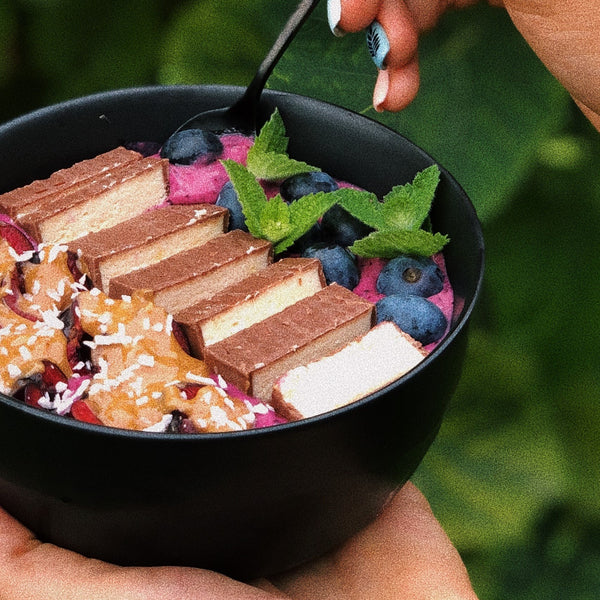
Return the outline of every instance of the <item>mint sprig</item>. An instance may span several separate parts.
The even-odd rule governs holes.
[[[249,231],[256,237],[269,240],[273,245],[276,254],[283,252],[310,229],[333,205],[338,204],[353,216],[374,230],[371,234],[355,242],[349,249],[357,255],[364,257],[394,258],[400,254],[413,254],[429,256],[442,250],[449,240],[447,236],[426,230],[430,225],[428,217],[440,178],[439,167],[433,165],[417,173],[412,182],[396,186],[380,201],[375,194],[351,188],[342,188],[332,192],[311,194],[287,204],[279,194],[269,200],[258,180],[279,181],[296,174],[320,170],[303,162],[292,159],[287,154],[288,140],[280,113],[276,109],[268,122],[264,125],[248,153],[247,167],[226,159],[223,164],[238,195]]]
[[[269,181],[280,181],[296,174],[321,170],[304,162],[293,159],[288,156],[287,151],[289,140],[286,136],[285,126],[277,108],[270,118],[261,129],[253,145],[249,150],[247,158],[247,166],[250,172],[258,179]]]
[[[269,200],[256,178],[248,169],[232,160],[224,160],[223,164],[238,195],[245,217],[249,232],[256,237],[268,240],[274,245],[274,252],[278,254],[290,247],[296,240],[307,232],[329,208],[337,202],[337,192],[329,193],[320,192],[316,194],[305,196],[289,204],[285,202],[279,194]]]
[[[422,229],[428,217],[440,178],[440,171],[438,165],[433,165],[416,174],[412,182],[394,187],[380,202],[365,198],[342,201],[341,206],[357,219],[376,230],[370,235],[354,243],[349,249],[357,255],[368,258],[375,257],[392,258],[401,254],[415,254],[429,256],[440,251],[450,241],[447,236]]]

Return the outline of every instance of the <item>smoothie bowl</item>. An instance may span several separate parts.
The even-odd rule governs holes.
[[[285,158],[316,166],[335,180],[335,189],[314,196],[339,199],[340,205],[366,190],[382,200],[396,186],[421,186],[423,174],[435,171],[436,187],[430,214],[420,219],[451,240],[427,267],[440,281],[427,294],[444,315],[444,329],[432,338],[413,332],[410,337],[381,317],[389,308],[379,302],[386,294],[373,283],[389,259],[361,257],[355,282],[348,284],[325,272],[322,250],[332,246],[319,214],[317,243],[312,226],[284,244],[279,233],[270,240],[254,235],[259,226],[247,219],[250,232],[231,229],[238,207],[284,195],[283,184],[247,179],[246,154],[252,141],[228,138],[209,161],[218,171],[200,187],[215,190],[212,198],[200,197],[187,179],[190,169],[165,153],[164,143],[179,125],[198,111],[228,104],[240,94],[239,88],[178,86],[122,90],[83,98],[37,111],[0,127],[0,154],[4,166],[0,189],[7,214],[12,191],[42,179],[27,217],[18,211],[3,217],[21,281],[3,297],[5,321],[11,309],[26,321],[32,305],[16,303],[28,274],[47,267],[48,257],[61,255],[72,279],[67,307],[56,308],[45,324],[72,341],[60,382],[54,377],[58,359],[44,372],[20,380],[17,366],[6,360],[0,406],[0,504],[43,539],[93,557],[124,565],[183,564],[217,570],[244,579],[285,570],[335,547],[374,518],[392,493],[412,475],[437,433],[461,370],[467,325],[482,282],[483,245],[480,227],[471,203],[455,180],[421,149],[380,124],[340,108],[300,96],[270,91],[263,96],[263,121],[282,120],[289,140]],[[111,169],[99,168],[105,200],[93,209],[78,209],[64,222],[64,193],[57,213],[47,187],[61,187],[74,171],[84,172],[99,156],[130,155],[165,184],[166,196],[152,199],[153,184],[117,202],[104,192],[111,187]],[[221,301],[231,308],[233,291],[259,306],[254,289],[282,289],[288,298],[298,286],[274,286],[273,281],[298,272],[317,287],[231,335],[221,332],[239,324],[240,312],[211,330],[199,316]],[[202,222],[203,236],[218,221],[213,237],[187,250],[186,236],[172,237],[156,247],[170,255],[145,266],[148,243],[136,246],[136,220],[151,218],[155,226],[170,230],[174,211],[182,211],[185,227]],[[195,275],[217,255],[219,264],[234,245],[242,247],[224,292],[214,287],[208,273],[196,287],[176,281],[177,260]],[[166,334],[176,347],[170,367],[186,373],[175,382],[156,376],[165,361],[145,350],[135,355],[135,366],[124,359],[123,344],[147,348],[146,337]],[[417,355],[406,369],[353,397],[351,388],[359,386],[402,351]],[[113,227],[112,244],[124,248],[119,272],[96,270],[102,238]],[[148,373],[153,385],[138,392],[127,411],[113,404],[119,382],[142,386],[142,379],[130,377],[133,367]],[[293,338],[302,329],[324,328],[318,345],[324,358],[312,356],[315,344]],[[273,359],[269,353],[292,337],[294,360]],[[125,328],[123,315],[148,333],[137,336]],[[248,344],[250,357],[236,355],[251,330],[257,332]],[[229,176],[239,204],[232,204],[223,187]],[[41,344],[16,349],[22,361]],[[75,242],[62,240],[63,230],[76,231]],[[248,291],[248,281],[273,273]],[[255,266],[240,276],[241,259]],[[322,397],[322,411],[311,406],[315,397]],[[114,331],[109,327],[117,311],[121,317]],[[37,327],[35,318],[14,327]],[[12,338],[6,334],[1,340],[9,352]],[[18,390],[7,383],[10,375],[19,381]],[[276,363],[286,365],[281,372],[266,367]],[[166,385],[178,392],[165,400]],[[344,365],[359,364],[344,376]],[[348,402],[329,401],[339,393]],[[162,323],[150,320],[158,310]],[[211,409],[195,410],[204,401]]]

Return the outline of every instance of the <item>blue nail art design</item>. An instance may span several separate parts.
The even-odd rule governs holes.
[[[373,21],[367,30],[366,34],[367,46],[370,54],[374,62],[378,69],[385,69],[385,60],[390,50],[390,45],[389,40],[383,28],[379,22]]]

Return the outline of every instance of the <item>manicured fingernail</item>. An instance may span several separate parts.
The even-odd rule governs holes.
[[[327,9],[328,20],[329,26],[333,34],[339,37],[343,36],[346,33],[339,27],[339,23],[341,19],[341,0],[328,0]]]
[[[378,76],[374,90],[373,99],[373,103],[374,109],[378,112],[383,112],[383,108],[382,105],[386,100],[389,89],[389,72],[386,70],[380,70]]]
[[[385,60],[390,50],[390,45],[389,40],[383,28],[378,21],[374,21],[367,30],[366,36],[368,49],[373,61],[378,69],[385,69]]]

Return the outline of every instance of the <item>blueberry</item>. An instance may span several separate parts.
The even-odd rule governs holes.
[[[334,179],[329,175],[325,173],[317,171],[298,174],[292,176],[283,181],[280,187],[281,195],[288,203],[301,197],[319,192],[330,192],[338,189],[338,185]]]
[[[239,200],[238,195],[231,181],[228,181],[222,188],[216,200],[216,205],[229,209],[229,230],[240,229],[244,231],[248,231],[244,215],[241,204]]]
[[[354,217],[344,209],[338,205],[333,205],[323,216],[321,223],[323,232],[327,239],[342,246],[350,246],[357,240],[363,238],[374,230]]]
[[[402,255],[389,261],[380,274],[377,281],[377,289],[381,294],[390,295],[412,295],[426,297],[436,294],[442,290],[444,278],[441,270],[431,258],[418,256]]]
[[[160,155],[163,158],[167,158],[172,164],[189,165],[199,161],[202,164],[208,164],[213,162],[221,156],[223,152],[223,146],[220,139],[215,133],[198,129],[181,130],[173,134],[165,143],[161,150]]]
[[[358,285],[359,279],[359,273],[354,256],[345,248],[339,245],[322,242],[318,242],[306,248],[302,254],[303,257],[312,258],[317,258],[322,262],[323,271],[327,284],[336,283],[349,289],[353,289]]]
[[[317,222],[304,234],[294,242],[294,243],[288,250],[289,254],[302,254],[308,247],[324,240],[320,223]]]
[[[424,345],[440,340],[446,329],[447,321],[441,310],[434,304],[425,298],[418,296],[410,296],[390,295],[378,301],[376,305],[378,322],[387,321],[392,321],[402,330]]]

